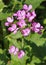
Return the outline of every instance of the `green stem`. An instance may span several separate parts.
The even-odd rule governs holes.
[[[24,39],[22,37],[22,49],[24,46]]]
[[[15,7],[15,3],[12,8],[12,12],[13,11]]]

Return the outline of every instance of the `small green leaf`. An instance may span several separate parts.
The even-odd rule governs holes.
[[[5,38],[9,38],[14,39],[22,38],[22,35],[20,31],[19,31],[15,34],[11,33],[11,34],[5,37]]]
[[[33,8],[35,9],[39,6],[42,1],[45,1],[43,0],[25,0],[25,3],[29,5],[32,4]]]
[[[0,0],[0,10],[4,8],[5,6],[2,0]]]
[[[1,11],[0,16],[0,20],[6,19],[7,17],[12,15],[12,13],[2,13]]]
[[[43,23],[46,24],[46,19],[44,19]]]
[[[37,46],[41,46],[45,43],[46,39],[45,38],[41,38],[42,36],[42,35],[35,33],[36,34],[32,34],[30,38],[30,40],[36,44]]]

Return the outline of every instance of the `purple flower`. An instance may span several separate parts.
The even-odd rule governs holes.
[[[11,17],[7,17],[7,22],[5,22],[5,26],[8,26],[12,24],[14,20],[12,16],[12,19]]]
[[[40,25],[40,23],[33,22],[31,28],[31,30],[37,33],[41,33],[40,32],[43,28],[44,27]]]
[[[11,24],[9,22],[5,22],[5,26],[9,26]]]
[[[31,12],[32,16],[34,16],[35,19],[36,15],[35,11],[33,11]]]
[[[11,46],[9,49],[9,53],[12,54],[15,50],[15,46]]]
[[[9,53],[12,54],[16,55],[18,53],[19,49],[14,46],[11,46],[9,49]]]
[[[35,11],[31,11],[33,12],[27,12],[26,17],[27,19],[28,17],[28,21],[31,22],[32,22],[32,21],[36,16],[36,15]]]
[[[7,29],[11,32],[14,31],[17,27],[16,28],[16,24],[12,24],[12,26]]]
[[[17,48],[15,48],[15,50],[13,54],[16,55],[18,53],[19,49]]]
[[[18,51],[18,57],[19,59],[23,57],[25,54],[26,53],[22,50],[21,49],[19,53]]]
[[[26,11],[30,11],[32,9],[32,5],[29,5],[28,10]]]
[[[12,23],[14,21],[13,17],[11,18],[12,17],[7,17],[7,22]]]
[[[32,22],[32,21],[34,18],[34,16],[30,16],[32,17],[29,17],[28,21],[31,22]]]
[[[27,13],[23,10],[18,10],[17,14],[17,18],[18,20],[25,19],[25,14]]]
[[[23,8],[24,10],[28,10],[28,6],[25,4],[24,3]]]
[[[31,17],[31,12],[27,12],[26,16],[27,18]]]
[[[21,21],[17,22],[17,25],[21,28],[25,27],[26,25],[25,20],[19,20]]]
[[[25,3],[23,6],[23,9],[27,12],[31,10],[32,9],[32,5],[27,6]]]
[[[17,13],[14,13],[13,16],[17,16]]]
[[[29,18],[28,17],[29,22],[33,22],[32,21],[36,16],[36,15],[35,11],[32,11]]]
[[[8,28],[8,31],[13,32],[15,34],[16,34],[19,28],[17,28],[16,24],[12,24],[11,27]]]
[[[19,28],[17,28],[12,32],[15,34],[16,34]]]
[[[30,30],[31,29],[27,28],[23,30],[22,31],[23,36],[28,36],[30,34]]]
[[[16,13],[14,13],[12,17],[7,17],[7,22],[5,22],[5,26],[9,26],[8,30],[11,32],[15,34],[17,33],[18,29],[20,29],[23,35],[23,36],[28,36],[30,34],[30,29],[29,28],[30,25],[28,24],[30,22],[31,23],[31,30],[33,31],[40,34],[42,29],[43,29],[43,26],[40,25],[40,23],[33,22],[34,18],[36,17],[36,14],[34,10],[33,11],[30,11],[32,9],[32,5],[30,5],[29,6],[25,4],[23,5],[23,8],[21,10],[19,10]],[[14,21],[14,16],[17,19],[18,22],[15,25],[13,21]],[[28,28],[24,29],[27,26]],[[27,23],[25,21],[29,21]],[[15,51],[15,54],[16,54],[16,51]],[[29,26],[28,26],[29,25]]]
[[[18,57],[19,59],[23,57],[25,54],[26,53],[22,50],[18,51],[20,50],[18,48],[14,46],[10,46],[9,50],[8,50],[10,54],[17,55],[18,55]]]

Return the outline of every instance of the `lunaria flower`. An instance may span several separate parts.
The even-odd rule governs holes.
[[[26,18],[27,18],[29,22],[33,22],[32,21],[36,16],[36,15],[35,11],[31,11],[33,12],[27,12],[26,14]]]
[[[15,48],[15,50],[13,54],[16,55],[18,53],[19,49],[17,48]]]
[[[7,29],[12,32],[13,31],[17,28],[16,24],[12,24],[12,26]]]
[[[28,28],[24,29],[22,31],[23,36],[28,36],[30,33],[30,29]]]
[[[25,19],[26,12],[23,10],[18,10],[17,15],[17,19],[20,20]]]
[[[11,18],[12,17],[7,17],[7,22],[12,23],[14,21],[13,17]]]
[[[12,54],[16,55],[18,53],[19,49],[17,47],[13,46],[11,46],[8,51],[9,51],[10,54]]]
[[[15,49],[15,46],[11,46],[9,49],[9,53],[11,54],[14,53]]]
[[[23,57],[25,54],[26,53],[22,50],[21,49],[19,53],[18,51],[18,57],[19,59]]]
[[[5,22],[5,26],[9,26],[11,24],[9,22]]]
[[[39,32],[43,29],[43,25],[42,27],[40,23],[33,22],[31,28],[31,30],[37,33],[41,33]]]
[[[19,22],[17,22],[17,25],[21,28],[25,27],[26,25],[25,20],[19,20]]]
[[[19,28],[17,28],[16,24],[12,24],[11,27],[8,28],[8,31],[13,32],[15,35],[16,33],[17,32]]]
[[[7,17],[7,22],[5,22],[5,26],[8,26],[12,24],[14,20],[12,16],[12,19],[11,17]]]
[[[29,6],[25,4],[23,5],[23,9],[27,12],[31,10],[32,9],[32,5],[29,5]]]
[[[30,21],[28,22],[32,22],[32,21],[36,16],[36,15],[35,11],[32,11],[28,20]]]
[[[18,48],[14,46],[10,46],[9,50],[8,50],[10,54],[17,55],[18,55],[18,57],[19,59],[23,57],[25,54],[26,53],[22,50],[18,51],[20,50]]]
[[[12,15],[18,18],[16,19],[19,20],[25,19],[26,12],[23,10],[18,10],[17,12]]]
[[[31,12],[27,12],[26,14],[26,18],[32,17],[31,16]]]

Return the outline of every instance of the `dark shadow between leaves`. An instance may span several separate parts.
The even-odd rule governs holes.
[[[7,64],[7,60],[8,60],[6,56],[7,55],[1,54],[0,55],[0,60],[3,61],[2,65],[3,65],[3,63],[6,65]]]
[[[35,65],[46,65],[46,60],[43,62],[39,63],[35,63]]]
[[[46,45],[46,41],[43,46],[39,46],[39,47],[34,43],[32,41],[28,41],[25,39],[24,39],[26,44],[29,45],[31,45],[29,46],[33,48],[32,49],[29,53],[29,49],[27,49],[27,50],[29,54],[28,57],[29,55],[29,59],[27,59],[31,61],[30,62],[32,61],[32,57],[34,56],[38,58],[42,61],[43,61],[43,59],[46,55],[46,47],[45,43]],[[25,50],[26,50],[26,49],[25,48]],[[28,61],[27,60],[27,62],[28,62]]]

